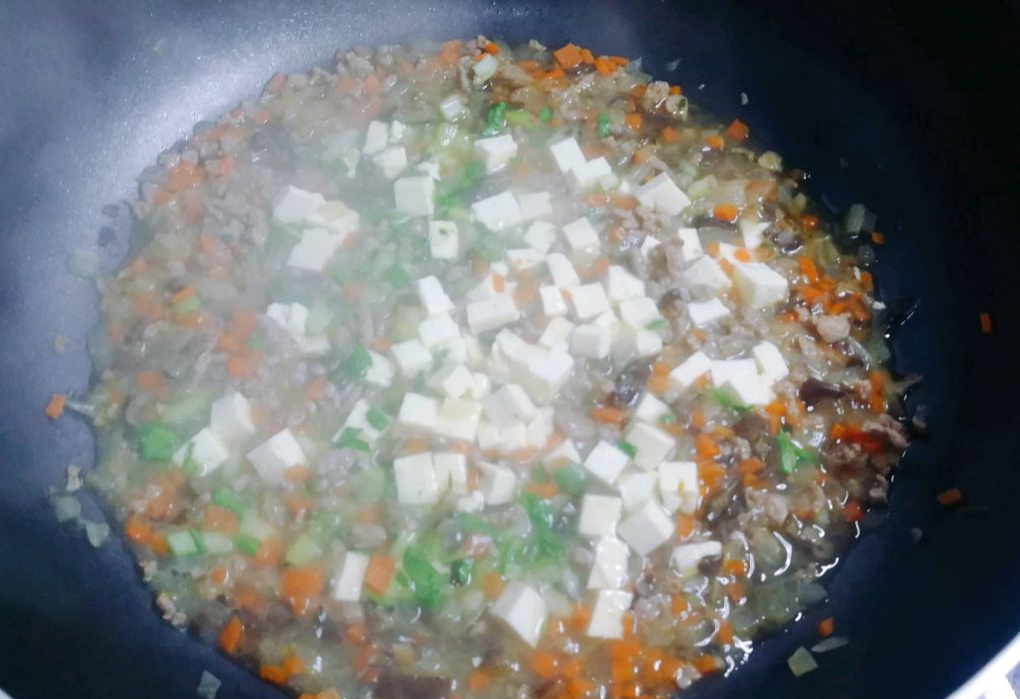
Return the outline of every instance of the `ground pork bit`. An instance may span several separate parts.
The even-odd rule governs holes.
[[[848,314],[842,314],[835,316],[821,316],[814,319],[814,325],[819,334],[824,341],[831,344],[844,340],[849,336],[851,328],[850,317]]]
[[[752,489],[745,490],[745,498],[752,507],[760,508],[763,512],[768,520],[777,526],[782,525],[788,515],[788,508],[786,498],[780,495]]]
[[[875,420],[870,420],[863,423],[862,429],[869,434],[883,439],[891,446],[899,451],[907,448],[909,444],[908,434],[904,426],[889,414],[882,414]]]

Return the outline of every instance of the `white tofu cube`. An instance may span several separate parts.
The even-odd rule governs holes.
[[[505,278],[504,274],[493,271],[489,273],[474,287],[466,294],[465,298],[466,302],[480,301],[497,297],[511,295],[516,287],[515,283],[503,281],[497,283],[497,274]],[[497,292],[497,286],[501,289]]]
[[[692,302],[688,304],[688,313],[691,321],[697,328],[704,328],[709,326],[730,314],[730,310],[717,298],[712,299],[700,302]]]
[[[555,317],[550,320],[539,339],[538,344],[548,349],[559,349],[565,352],[569,346],[570,338],[575,329],[575,325],[565,318],[559,317]]]
[[[288,267],[310,271],[318,272],[322,271],[342,242],[341,237],[322,228],[308,228],[302,232],[300,241],[292,248],[286,263]]]
[[[613,329],[612,354],[615,362],[620,365],[624,364],[631,359],[636,357],[640,358],[656,356],[662,351],[662,338],[653,330],[635,328],[627,324],[615,323]]]
[[[608,485],[612,485],[629,462],[628,456],[614,445],[600,440],[586,458],[583,464],[584,469],[592,475]]]
[[[743,246],[751,251],[761,246],[764,241],[764,231],[771,225],[767,222],[762,222],[752,218],[742,217],[737,224],[742,237]]]
[[[495,329],[518,320],[521,316],[511,295],[502,295],[494,298],[469,303],[466,307],[467,321],[472,334],[478,334]]]
[[[675,547],[670,557],[670,566],[677,573],[681,575],[696,573],[699,564],[704,558],[720,557],[722,553],[721,543],[717,541],[704,541],[685,544]]]
[[[587,631],[589,637],[605,639],[619,639],[624,637],[623,621],[624,616],[629,609],[633,600],[633,593],[618,590],[602,589],[598,593]]]
[[[476,140],[474,144],[474,156],[484,164],[486,172],[491,174],[499,170],[511,160],[517,153],[517,145],[511,135],[503,134]]]
[[[424,216],[431,216],[434,211],[435,182],[430,176],[413,176],[397,179],[394,184],[394,188],[396,209],[401,212],[413,217]]]
[[[434,428],[438,419],[439,407],[439,402],[435,399],[415,393],[409,391],[404,397],[398,415],[398,419],[402,424],[412,427],[429,430]]]
[[[203,476],[210,474],[220,466],[231,455],[228,447],[218,434],[206,426],[176,450],[172,456],[172,462],[179,467],[188,467],[196,469],[196,475]]]
[[[289,429],[284,429],[271,437],[265,442],[247,453],[247,458],[261,478],[271,484],[278,484],[283,481],[285,471],[292,466],[301,465],[307,463],[305,455],[296,439]]]
[[[536,417],[527,424],[527,438],[528,446],[539,449],[545,447],[555,430],[554,415],[554,411],[551,407],[538,409]]]
[[[447,362],[434,374],[430,376],[428,382],[430,386],[443,393],[447,398],[460,398],[471,390],[474,385],[474,377],[472,373],[463,363],[455,362]]]
[[[492,382],[490,378],[487,374],[475,371],[472,375],[472,384],[470,390],[470,396],[476,400],[480,400],[491,394],[491,386]]]
[[[657,305],[653,300],[647,297],[640,297],[621,302],[619,306],[620,319],[625,323],[636,329],[643,329],[651,323],[661,320],[662,318]]]
[[[646,556],[673,537],[675,530],[675,524],[671,518],[657,502],[649,501],[626,519],[618,527],[618,535],[640,555]]]
[[[414,339],[392,345],[391,351],[398,366],[405,377],[412,378],[418,373],[431,365],[432,357],[431,353],[420,340]]]
[[[521,219],[525,221],[533,220],[541,217],[551,215],[553,211],[550,200],[550,192],[535,192],[519,195],[518,200],[520,209]]]
[[[599,539],[595,546],[594,558],[586,589],[611,590],[618,590],[626,584],[628,577],[628,562],[630,553],[626,544],[613,537],[607,536]]]
[[[663,423],[664,419],[668,419],[673,417],[673,413],[669,406],[650,393],[645,393],[639,402],[635,410],[634,418],[650,424],[658,425]]]
[[[539,290],[544,316],[552,318],[565,315],[567,313],[568,307],[559,287],[552,285],[542,285]]]
[[[468,475],[467,458],[464,454],[453,452],[442,452],[433,454],[433,465],[438,487],[441,493],[448,491],[458,495],[468,495]]]
[[[688,390],[697,380],[712,369],[714,363],[703,352],[697,351],[670,372],[667,383],[667,395],[672,399]]]
[[[521,582],[513,581],[506,588],[490,609],[491,614],[502,621],[528,645],[533,648],[537,646],[542,635],[548,614],[546,603],[537,591]]]
[[[300,224],[326,202],[324,197],[320,194],[288,185],[282,191],[278,193],[273,203],[273,218],[285,224]]]
[[[723,383],[720,389],[736,403],[746,406],[764,406],[773,400],[775,396],[772,390],[770,381],[762,375],[751,375],[753,376],[733,377]]]
[[[715,259],[705,255],[698,259],[685,269],[683,275],[685,283],[696,295],[714,296],[729,289],[732,285],[730,278]]]
[[[597,257],[601,249],[601,245],[598,233],[589,220],[584,216],[562,226],[562,231],[574,258],[588,261]]]
[[[570,174],[571,180],[576,187],[584,189],[598,184],[605,178],[613,174],[611,166],[604,157],[599,157],[583,163],[575,164],[570,170]]]
[[[609,299],[616,304],[627,300],[645,297],[645,283],[620,265],[610,265],[607,275],[606,287]]]
[[[294,341],[300,345],[304,340],[309,309],[301,303],[284,304],[278,303],[272,303],[267,307],[266,316],[276,323],[291,336]]]
[[[540,404],[548,404],[553,400],[570,376],[574,367],[574,358],[565,352],[554,349],[544,355],[544,359],[540,364],[530,366],[528,379],[525,386],[532,398]]]
[[[487,421],[483,419],[480,423],[476,437],[479,449],[483,452],[491,452],[500,450],[502,447],[502,433],[498,428]]]
[[[603,286],[597,282],[577,286],[570,289],[571,302],[578,319],[587,320],[603,314],[611,310]]]
[[[661,463],[656,474],[661,503],[671,513],[679,510],[686,513],[694,513],[700,504],[700,486],[696,462],[678,462],[672,461]]]
[[[534,221],[523,236],[523,240],[531,247],[544,253],[548,253],[549,250],[555,242],[556,238],[556,226],[546,221]]]
[[[785,378],[789,373],[789,368],[780,350],[772,342],[764,341],[752,348],[752,354],[761,372],[770,382],[775,383]]]
[[[391,144],[399,143],[404,137],[408,130],[407,126],[398,120],[394,120],[389,125],[389,132],[388,136],[390,145]]]
[[[642,243],[640,250],[642,254],[645,258],[649,258],[655,248],[661,245],[661,242],[652,235],[647,235]]]
[[[743,303],[754,308],[764,308],[785,301],[789,295],[788,283],[786,278],[763,263],[749,263],[737,266],[734,271],[734,282]]]
[[[395,146],[386,149],[373,156],[372,160],[386,178],[391,180],[395,179],[406,169],[408,162],[405,149],[399,146]]]
[[[429,242],[431,255],[435,259],[453,260],[457,258],[459,253],[459,234],[457,224],[452,221],[429,221]]]
[[[635,448],[636,453],[632,460],[639,467],[647,471],[655,470],[672,452],[675,447],[675,439],[664,431],[643,422],[633,422],[625,434],[624,439]]]
[[[690,205],[690,200],[674,182],[667,173],[661,173],[637,189],[636,196],[642,205],[653,209],[658,212],[668,215],[677,215]]]
[[[346,602],[356,602],[360,599],[363,582],[369,565],[369,556],[349,550],[344,557],[340,572],[334,584],[333,598],[337,601]]]
[[[639,508],[654,498],[657,480],[657,473],[641,472],[626,472],[618,479],[617,489],[620,494],[624,511],[629,513]]]
[[[478,512],[484,509],[484,499],[480,491],[473,491],[468,494],[457,499],[455,506],[456,511],[468,513]]]
[[[519,248],[506,251],[506,258],[510,268],[515,272],[528,271],[540,265],[544,262],[546,256],[542,251],[532,248]]]
[[[393,364],[388,358],[373,351],[369,350],[368,353],[372,361],[372,363],[365,375],[365,381],[372,385],[384,388],[391,386],[395,375],[395,370]]]
[[[483,404],[486,416],[491,423],[502,429],[519,422],[527,422],[535,418],[537,414],[537,409],[524,389],[518,384],[508,383],[485,398]]]
[[[417,172],[427,175],[437,181],[441,179],[440,164],[432,161],[426,161],[417,164],[416,169]]]
[[[418,328],[419,338],[424,346],[430,349],[449,342],[460,337],[460,328],[446,312],[426,319],[419,323]]]
[[[472,204],[471,209],[477,221],[491,231],[498,232],[512,227],[520,223],[521,219],[519,204],[515,196],[510,191],[505,191],[499,194],[483,199]]]
[[[546,263],[552,277],[554,285],[560,288],[569,288],[574,287],[580,284],[580,279],[573,265],[567,257],[560,253],[550,253],[546,259]]]
[[[583,536],[596,538],[604,536],[614,536],[622,511],[622,502],[620,498],[613,496],[586,494],[582,497],[581,509],[578,524],[578,532]]]
[[[443,289],[441,284],[437,277],[431,275],[416,281],[415,286],[421,303],[427,314],[431,316],[448,313],[454,310],[455,305]]]
[[[245,396],[235,391],[224,396],[214,402],[211,407],[210,427],[220,438],[229,443],[241,441],[257,432],[253,422],[251,404]]]
[[[612,333],[609,326],[599,323],[592,323],[579,326],[573,331],[570,340],[570,350],[574,355],[595,359],[603,359],[609,356],[612,346]]]
[[[735,360],[718,360],[712,361],[711,368],[711,374],[712,384],[716,387],[720,387],[727,381],[732,378],[753,376],[757,375],[758,371],[757,363],[752,359],[737,359]]]
[[[504,428],[500,431],[498,447],[495,449],[504,454],[510,454],[525,449],[529,448],[528,429],[527,424],[521,423],[516,423],[508,427]]]
[[[677,234],[679,239],[682,243],[680,253],[682,261],[686,264],[690,264],[704,255],[704,252],[697,229],[684,227],[678,229]]]
[[[398,502],[403,505],[416,505],[435,504],[439,499],[439,489],[434,469],[432,452],[424,452],[394,459],[393,466]]]
[[[454,93],[444,98],[439,104],[440,112],[447,121],[454,122],[459,120],[467,116],[469,112],[466,105],[466,101],[464,96],[458,93]]]
[[[482,406],[476,401],[464,399],[447,398],[442,404],[439,410],[433,432],[444,437],[471,442],[475,440],[482,412]]]
[[[499,67],[499,61],[493,56],[487,53],[482,55],[480,59],[474,63],[471,67],[473,74],[473,83],[476,87],[480,87],[486,83],[495,74]]]
[[[389,143],[389,124],[375,120],[369,123],[366,133],[366,140],[362,151],[367,155],[373,154],[382,151]]]
[[[328,200],[313,213],[307,216],[305,223],[309,226],[323,228],[339,236],[341,242],[360,227],[360,217],[358,213],[345,205],[341,200]]]
[[[563,174],[570,172],[575,166],[582,165],[587,161],[577,141],[573,138],[568,138],[551,145],[549,148],[559,170]]]
[[[516,475],[511,469],[488,462],[483,461],[479,463],[479,486],[484,498],[486,505],[492,506],[505,504],[512,501],[516,487]]]

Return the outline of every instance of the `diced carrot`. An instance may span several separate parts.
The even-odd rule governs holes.
[[[227,371],[230,376],[235,377],[248,377],[253,375],[257,369],[260,361],[261,354],[253,352],[239,352],[229,356],[227,362]]]
[[[941,492],[936,496],[937,502],[944,507],[948,507],[960,503],[963,499],[963,492],[958,488],[954,487]]]
[[[703,675],[718,672],[721,668],[719,662],[714,656],[706,655],[700,655],[693,659],[692,664],[698,672]]]
[[[632,113],[625,116],[625,122],[631,130],[636,130],[640,129],[643,120],[641,115],[636,113]]]
[[[497,273],[493,273],[492,277],[492,281],[493,291],[498,294],[503,293],[505,289],[505,285],[506,281],[504,275]]]
[[[523,70],[530,73],[540,69],[541,67],[540,63],[536,60],[530,59],[526,59],[517,62],[517,66]]]
[[[224,628],[219,638],[219,644],[222,650],[230,656],[236,653],[242,640],[244,632],[244,628],[243,624],[237,616],[232,617]]]
[[[697,408],[690,413],[691,425],[700,429],[705,427],[706,421],[706,417],[704,412],[701,408]]]
[[[820,636],[824,638],[831,636],[834,631],[834,620],[832,617],[828,617],[819,622],[817,629]]]
[[[550,499],[554,497],[558,494],[559,490],[555,482],[550,482],[541,483],[535,482],[530,482],[524,487],[525,491],[544,499]]]
[[[647,384],[648,390],[655,395],[662,395],[666,392],[668,385],[668,377],[663,375],[654,375],[654,374],[649,377]]]
[[[610,60],[605,57],[599,57],[595,59],[594,64],[596,70],[600,75],[607,76],[612,75],[617,70],[617,66]]]
[[[705,141],[709,148],[713,150],[722,150],[725,144],[723,137],[718,135],[714,135],[706,138]]]
[[[680,85],[674,85],[669,87],[669,95],[678,95],[682,94],[682,89]]]
[[[172,198],[172,194],[165,189],[161,189],[157,190],[153,196],[153,200],[156,204],[160,205],[164,205],[170,202]]]
[[[993,325],[991,315],[987,312],[981,312],[979,317],[980,321],[980,326],[982,334],[991,334],[993,331]]]
[[[448,67],[456,65],[461,55],[463,46],[461,41],[457,40],[452,40],[444,43],[438,55],[440,62],[444,65]]]
[[[737,559],[725,559],[721,566],[721,571],[726,575],[734,577],[744,577],[747,573],[747,566],[744,561]]]
[[[882,232],[874,231],[871,235],[871,240],[873,244],[881,246],[885,244],[885,236]]]
[[[575,604],[572,609],[570,620],[572,628],[578,631],[586,629],[590,620],[591,612],[589,608],[582,604]],[[564,674],[569,676],[568,668],[564,666]]]
[[[166,537],[162,534],[158,533],[154,533],[149,542],[149,548],[159,555],[167,555],[169,551],[169,546]]]
[[[548,80],[554,80],[562,78],[566,75],[562,68],[556,68],[549,71],[543,75],[543,79]]]
[[[492,681],[492,674],[487,669],[479,668],[470,673],[468,680],[468,687],[470,691],[477,692],[485,688]]]
[[[285,657],[280,666],[290,675],[298,674],[305,670],[304,663],[295,655],[292,654]]]
[[[802,227],[806,229],[813,230],[817,228],[820,222],[817,216],[805,214],[799,217],[799,222]]]
[[[424,439],[417,437],[411,437],[405,441],[403,452],[406,454],[415,454],[422,453],[427,450],[428,446]]]
[[[214,505],[207,505],[203,512],[203,528],[209,530],[231,534],[237,533],[239,525],[236,515],[230,510]]]
[[[278,564],[282,549],[280,541],[274,537],[268,537],[260,543],[255,555],[255,561],[257,565],[264,567],[274,567]]]
[[[275,665],[266,665],[264,664],[259,666],[259,677],[273,684],[282,685],[286,683],[290,677],[290,673],[288,673],[286,669],[281,666]]]
[[[491,55],[499,55],[499,46],[494,42],[490,42],[485,45],[482,50]]]
[[[366,625],[363,621],[350,624],[345,628],[344,633],[345,638],[349,643],[359,645],[364,643],[367,637],[367,632]]]
[[[267,110],[261,110],[252,115],[252,120],[255,124],[260,125],[267,124],[271,120],[272,116],[271,112]]]
[[[396,560],[392,557],[380,554],[373,554],[370,558],[369,563],[364,580],[364,584],[367,588],[376,593],[382,595],[388,591],[393,576],[396,568]]]
[[[733,643],[734,637],[732,627],[728,620],[721,621],[715,638],[720,642],[726,645],[729,645]]]
[[[638,200],[634,195],[621,194],[615,194],[610,197],[610,202],[613,208],[625,210],[633,210],[637,208],[639,204]]]
[[[839,423],[835,423],[832,427],[830,431],[830,438],[834,440],[838,440],[843,439],[847,432],[847,429],[845,425]]]
[[[700,455],[706,458],[713,458],[721,453],[720,449],[713,439],[708,434],[701,434],[696,437],[695,442],[696,449]]]
[[[125,534],[129,540],[138,543],[148,543],[152,540],[153,532],[150,526],[144,522],[136,515],[131,515],[125,522],[124,528]]]
[[[749,129],[746,124],[738,119],[734,119],[728,127],[725,132],[728,137],[733,140],[739,142],[745,141],[749,134]]]
[[[225,584],[229,576],[227,569],[221,566],[215,566],[210,569],[208,577],[214,584],[219,585]]]
[[[485,595],[490,599],[496,599],[501,595],[507,583],[502,576],[495,571],[489,571],[482,577],[482,584]]]
[[[324,585],[324,573],[322,568],[317,566],[305,566],[285,570],[280,577],[280,586],[281,596],[289,602],[295,614],[299,614],[305,611],[311,602],[320,595]]]
[[[713,217],[717,220],[724,222],[731,222],[735,221],[739,213],[738,208],[732,204],[719,204],[714,207],[712,211]]]
[[[311,471],[309,467],[305,465],[295,465],[288,468],[283,472],[284,478],[290,482],[297,484],[307,481],[311,475]]]
[[[589,412],[592,418],[601,423],[619,425],[626,421],[628,415],[626,411],[609,406],[591,408]]]
[[[144,390],[153,391],[158,391],[165,387],[164,375],[160,372],[154,371],[143,371],[138,373],[136,380],[138,387]]]
[[[674,128],[670,126],[666,126],[660,133],[660,137],[664,143],[676,143],[679,139],[679,132]]]
[[[741,581],[735,580],[727,584],[727,594],[731,602],[735,604],[741,603],[746,597],[746,585]]]
[[[682,513],[677,517],[676,534],[681,540],[689,538],[695,531],[696,521],[692,515],[684,513]]]
[[[870,272],[866,271],[860,271],[860,280],[861,284],[865,289],[871,291],[874,287],[874,280],[873,276]]]
[[[579,47],[571,43],[553,52],[553,56],[562,68],[567,69],[575,67],[582,61],[583,57],[582,53]]]
[[[304,395],[307,402],[314,402],[318,399],[329,384],[329,379],[325,376],[318,376],[305,388]]]
[[[62,394],[54,394],[51,397],[46,406],[44,411],[46,416],[51,419],[57,419],[63,414],[66,402],[66,395]]]
[[[537,651],[532,654],[530,664],[531,668],[535,675],[544,680],[552,680],[558,673],[558,661],[555,655],[546,651]]]
[[[381,90],[382,85],[380,80],[373,72],[363,78],[362,83],[363,90],[367,94],[373,95]]]
[[[752,257],[749,251],[746,248],[740,247],[735,250],[733,254],[735,258],[741,262],[748,263],[752,261]]]

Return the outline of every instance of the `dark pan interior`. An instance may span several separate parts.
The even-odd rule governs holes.
[[[909,403],[930,405],[932,438],[913,447],[894,487],[891,509],[868,519],[872,529],[827,581],[832,596],[783,634],[763,644],[731,679],[700,684],[690,697],[942,697],[961,684],[1020,629],[1020,529],[1013,518],[1019,481],[1017,370],[1007,335],[1020,324],[1013,290],[1018,276],[1016,144],[1018,67],[1016,7],[1003,4],[927,4],[774,2],[516,2],[480,1],[284,2],[280,0],[6,0],[0,3],[0,627],[0,685],[16,698],[192,697],[203,668],[222,678],[221,699],[281,696],[210,649],[161,623],[127,553],[117,540],[94,551],[79,533],[57,525],[45,496],[71,462],[90,467],[94,451],[88,425],[72,416],[50,424],[41,411],[51,392],[84,392],[90,376],[84,338],[97,317],[94,291],[67,272],[66,258],[76,248],[97,249],[109,269],[126,250],[129,218],[123,205],[139,172],[200,119],[213,116],[256,92],[275,69],[297,70],[329,59],[334,48],[414,37],[440,39],[477,33],[557,45],[571,40],[600,52],[644,57],[648,71],[677,83],[725,120],[740,115],[756,138],[811,174],[811,190],[840,208],[860,200],[876,211],[889,243],[879,250],[878,274],[886,299],[921,299],[917,313],[896,337],[897,369],[926,376]],[[852,645],[820,657],[821,669],[796,681],[783,661],[797,645],[814,643],[814,623],[830,615]],[[941,511],[933,495],[952,483],[965,491],[970,513]],[[978,313],[992,312],[996,333],[980,334]],[[72,341],[63,358],[51,350],[58,332]],[[920,546],[911,541],[912,526],[925,532]]]

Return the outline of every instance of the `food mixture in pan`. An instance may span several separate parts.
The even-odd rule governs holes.
[[[694,111],[681,87],[650,79],[636,62],[575,47],[510,46],[480,38],[435,46],[387,47],[338,53],[333,69],[272,77],[261,96],[199,127],[143,174],[136,210],[139,241],[122,271],[101,281],[103,321],[94,343],[96,382],[90,401],[100,443],[100,465],[90,478],[117,514],[165,619],[199,634],[273,683],[322,697],[401,699],[662,697],[741,663],[754,641],[826,595],[817,580],[834,562],[870,505],[885,502],[888,475],[908,443],[898,420],[898,388],[882,364],[888,356],[872,276],[800,191],[804,173],[785,171],[779,154],[751,149],[742,121],[719,125]]]

